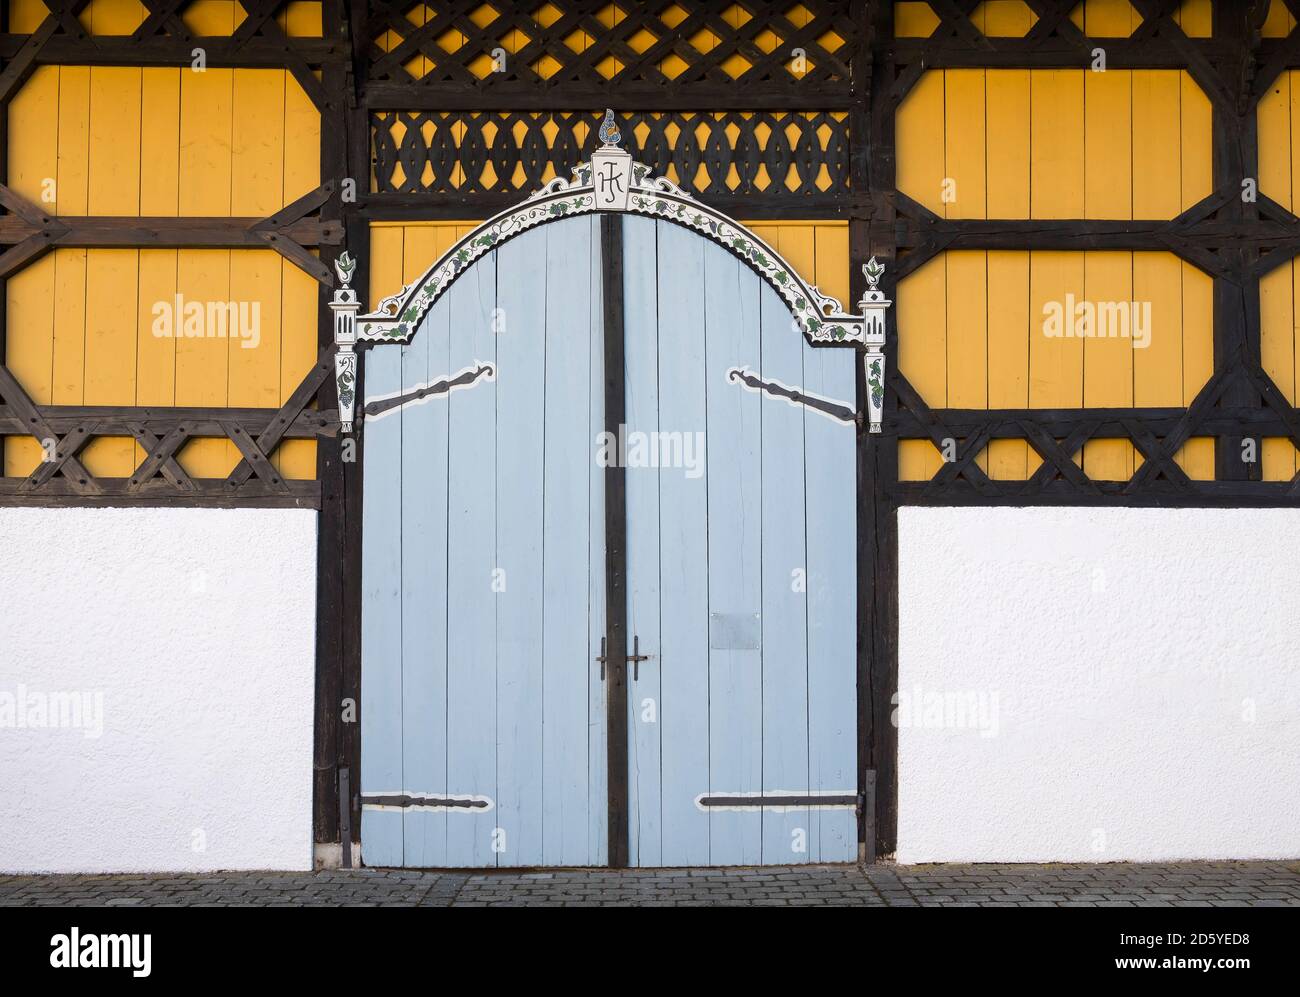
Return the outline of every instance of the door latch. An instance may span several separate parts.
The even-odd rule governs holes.
[[[634,671],[633,675],[634,681],[639,679],[639,661],[648,660],[653,656],[639,654],[639,636],[634,635],[633,650],[632,654],[623,659],[633,664]],[[600,654],[595,660],[599,662],[601,666],[600,676],[603,681],[606,673],[606,664],[608,660],[607,651],[607,639],[602,637],[601,642]]]
[[[633,653],[626,659],[633,663],[634,671],[634,681],[639,680],[639,662],[643,660],[649,660],[651,655],[640,655],[639,650],[639,636],[634,635]]]

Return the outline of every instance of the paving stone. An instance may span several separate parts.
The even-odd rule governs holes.
[[[840,866],[702,869],[520,871],[475,873],[410,870],[334,870],[315,873],[261,873],[145,876],[0,876],[0,906],[93,905],[134,906],[701,906],[719,905],[754,906],[1300,906],[1300,866],[1277,863],[1185,863],[1181,864],[1062,866]]]

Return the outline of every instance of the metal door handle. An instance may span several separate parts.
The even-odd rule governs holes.
[[[639,652],[639,636],[634,635],[633,653],[626,659],[633,663],[634,671],[633,677],[635,681],[639,680],[639,662],[643,660],[649,660],[651,655],[641,655]]]

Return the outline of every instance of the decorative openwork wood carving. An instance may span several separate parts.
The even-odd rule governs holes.
[[[616,117],[628,151],[654,175],[668,177],[683,189],[699,197],[765,195],[792,205],[811,199],[844,201],[850,193],[848,116],[846,112],[734,111],[730,112],[622,112]],[[552,176],[567,176],[595,150],[600,115],[588,112],[378,111],[371,116],[375,190],[379,195],[425,193],[471,197],[488,193],[522,194],[542,186],[549,167]]]

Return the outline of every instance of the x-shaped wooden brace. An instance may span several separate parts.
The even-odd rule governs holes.
[[[86,494],[99,494],[103,489],[77,457],[80,451],[95,432],[97,423],[88,420],[61,437],[54,432],[30,397],[6,367],[0,364],[0,394],[26,424],[45,452],[46,457],[21,486],[24,491],[34,490],[52,479],[58,472],[68,479],[74,491]]]
[[[964,478],[980,493],[986,495],[997,495],[998,487],[975,462],[975,458],[985,449],[994,426],[985,425],[973,436],[960,439],[945,426],[901,372],[893,371],[889,376],[890,386],[900,405],[910,410],[924,427],[931,441],[942,454],[951,440],[957,446],[953,461],[946,461],[925,487],[925,494],[936,492],[959,477]]]
[[[268,456],[281,441],[290,427],[328,378],[333,377],[336,347],[332,344],[321,351],[316,364],[277,413],[265,431],[255,441],[245,430],[233,423],[222,423],[223,428],[241,451],[243,458],[226,479],[227,487],[233,491],[255,474],[274,491],[288,491],[280,475],[271,463]]]
[[[145,450],[147,455],[129,480],[128,491],[133,493],[142,490],[148,482],[160,474],[173,486],[182,491],[194,491],[197,486],[175,458],[175,453],[189,438],[189,433],[183,424],[173,428],[160,439],[142,424],[132,425],[132,434]]]

